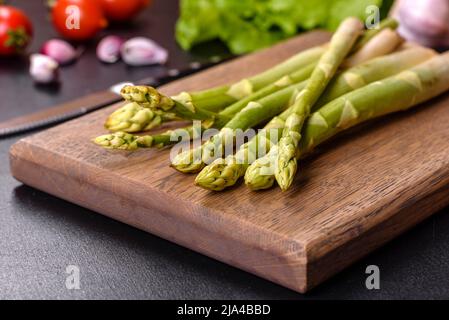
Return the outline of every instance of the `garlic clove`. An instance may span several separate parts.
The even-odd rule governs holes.
[[[80,51],[75,49],[74,47],[67,42],[63,40],[57,39],[53,39],[45,42],[41,49],[41,53],[52,58],[58,62],[58,64],[63,65],[68,64],[74,61],[80,55]]]
[[[30,67],[29,71],[31,75],[35,82],[45,84],[56,82],[58,78],[58,69],[59,65],[58,65],[57,61],[50,57],[42,54],[32,54],[30,57]]]
[[[129,40],[124,43],[121,49],[122,58],[126,64],[133,66],[142,66],[156,64],[165,64],[168,59],[168,54],[167,50],[163,48],[159,45],[153,41],[147,38],[141,37],[137,37]]]
[[[107,36],[101,40],[97,46],[96,53],[99,60],[106,63],[113,63],[117,62],[120,58],[120,50],[124,42],[124,41],[121,37],[110,35],[112,36]]]

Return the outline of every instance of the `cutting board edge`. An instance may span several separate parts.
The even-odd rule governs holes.
[[[414,180],[414,185],[402,185],[376,203],[361,210],[360,219],[370,219],[370,224],[365,224],[365,229],[360,231],[356,236],[357,237],[362,234],[393,218],[405,209],[410,210],[414,210],[414,206],[418,206],[428,198],[437,195],[441,192],[446,192],[448,196],[445,204],[449,206],[449,161],[443,162],[432,171],[427,172],[427,175],[423,175],[419,181]],[[311,247],[318,248],[322,247],[328,239],[328,234],[322,234],[311,240],[306,245]],[[307,258],[312,261],[318,259],[330,252],[319,249],[314,251],[307,248],[306,253],[314,255]],[[339,247],[347,242],[334,244],[331,251]],[[445,158],[449,159],[449,152],[446,152]],[[441,202],[435,202],[439,205]],[[363,225],[363,223],[358,224]]]
[[[278,246],[266,247],[237,238],[229,237],[230,233],[223,230],[219,233],[208,231],[208,224],[201,224],[195,219],[182,221],[190,225],[188,235],[194,234],[197,239],[204,240],[204,234],[214,241],[226,242],[226,252],[221,255],[215,251],[192,245],[192,239],[175,236],[169,232],[163,233],[166,228],[160,225],[156,226],[148,223],[138,223],[134,221],[135,215],[131,216],[121,215],[117,212],[99,209],[95,201],[89,202],[84,199],[81,201],[69,193],[61,192],[50,186],[58,179],[57,175],[63,175],[60,171],[55,170],[56,166],[49,168],[46,164],[37,162],[34,156],[32,161],[26,155],[34,152],[36,147],[30,143],[24,138],[12,145],[9,152],[11,173],[15,179],[27,185],[80,206],[94,211],[108,217],[152,234],[200,253],[268,280],[301,293],[307,292],[307,261],[305,252],[298,254],[289,250],[290,245],[302,247],[298,252],[302,252],[303,244],[293,239],[287,239],[281,235],[258,228],[258,233],[262,231],[278,237],[279,241],[288,240],[285,246]],[[94,184],[89,184],[89,189],[84,182],[83,189],[85,194],[101,192],[109,193],[109,191]],[[168,213],[154,207],[150,209],[147,204],[141,214],[155,215],[155,211],[163,215]],[[69,175],[64,175],[66,185],[76,184],[76,178]],[[233,255],[245,257],[250,256],[253,263],[242,262],[238,259],[232,259]],[[118,202],[125,204],[132,199],[122,197]],[[213,214],[214,209],[197,207],[201,210],[206,210]],[[131,209],[116,208],[117,210],[121,209],[126,212],[131,212]],[[277,241],[272,241],[264,244],[270,246]],[[229,229],[229,219],[225,225]],[[168,198],[172,198],[169,194],[164,194]],[[229,259],[230,251],[234,252]],[[246,250],[244,256],[240,253]],[[59,154],[53,153],[56,158]],[[116,192],[112,196],[117,197]],[[239,226],[243,228],[248,226]],[[45,176],[41,173],[45,172]],[[271,271],[274,267],[275,271]]]
[[[311,290],[342,270],[359,260],[370,254],[374,251],[417,225],[449,205],[449,175],[448,173],[446,183],[442,183],[441,187],[435,189],[417,200],[408,202],[398,210],[379,223],[366,230],[362,233],[341,245],[332,249],[325,254],[318,257],[307,257],[307,290]],[[360,247],[359,243],[369,243],[370,247]],[[414,220],[408,220],[411,216]],[[329,265],[333,267],[329,271]],[[305,251],[309,254],[307,247]],[[310,244],[315,246],[318,244]],[[343,261],[340,257],[344,257]]]
[[[346,238],[344,242],[328,246],[328,235],[322,234],[306,244],[305,251],[307,255],[307,287],[310,289],[315,287],[343,269],[362,258],[396,237],[405,232],[449,205],[449,169],[445,160],[433,171],[429,172],[418,181],[412,191],[412,186],[406,185],[382,199],[383,204],[377,208],[373,205],[364,209],[361,216],[372,220],[365,230],[354,230],[359,234]],[[360,247],[360,243],[369,244],[369,247]],[[340,260],[338,256],[345,256],[345,261]],[[329,250],[322,250],[323,247],[329,247]],[[329,266],[333,266],[328,271]],[[327,272],[320,271],[325,269]]]

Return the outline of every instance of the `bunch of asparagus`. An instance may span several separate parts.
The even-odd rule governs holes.
[[[396,34],[397,22],[391,19],[384,20],[377,29],[364,31],[362,22],[355,18],[348,18],[341,24],[328,44],[306,50],[262,73],[230,85],[222,86],[199,92],[183,92],[176,96],[169,97],[150,87],[142,86],[127,86],[122,89],[122,95],[127,104],[109,116],[104,127],[113,132],[93,139],[96,144],[109,149],[134,150],[153,147],[166,147],[185,140],[194,140],[193,146],[177,154],[172,160],[172,167],[183,173],[198,173],[194,183],[206,189],[217,191],[233,186],[243,177],[247,186],[253,190],[268,189],[276,182],[284,192],[290,188],[297,173],[298,161],[320,144],[344,130],[374,118],[410,108],[436,96],[449,89],[449,54],[438,54],[427,48],[402,43],[402,39]],[[201,124],[153,135],[136,135],[132,133],[152,129],[165,122],[178,120],[200,120]],[[264,127],[238,147],[234,149],[237,140],[250,129],[257,128]],[[203,132],[213,127],[217,132],[202,144],[200,138]]]

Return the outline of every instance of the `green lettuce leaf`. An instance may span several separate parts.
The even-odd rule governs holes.
[[[335,30],[342,20],[349,16],[356,16],[362,19],[366,18],[366,8],[370,5],[376,5],[382,9],[384,15],[392,4],[392,0],[181,0],[180,15],[176,27],[176,38],[181,47],[186,50],[190,49],[196,44],[215,39],[219,39],[228,45],[233,54],[240,54],[257,50],[291,36],[302,30],[308,30],[316,28],[324,28],[330,30]]]

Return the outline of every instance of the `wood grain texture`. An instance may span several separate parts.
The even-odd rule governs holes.
[[[213,193],[193,186],[194,176],[186,176],[169,168],[169,150],[141,150],[134,153],[110,152],[94,145],[88,141],[103,132],[102,124],[105,116],[118,106],[113,106],[21,140],[10,151],[11,169],[14,176],[24,183],[167,239],[300,292],[305,292],[402,232],[449,204],[449,103],[446,95],[420,108],[371,123],[339,137],[319,148],[316,153],[301,163],[301,172],[290,191],[282,193],[277,189],[261,192],[251,192],[241,184],[223,193]],[[270,49],[235,60],[163,87],[164,92],[171,94],[184,90],[197,90],[235,80],[262,70],[302,49],[324,42],[329,35],[322,32],[314,32],[288,41]]]

